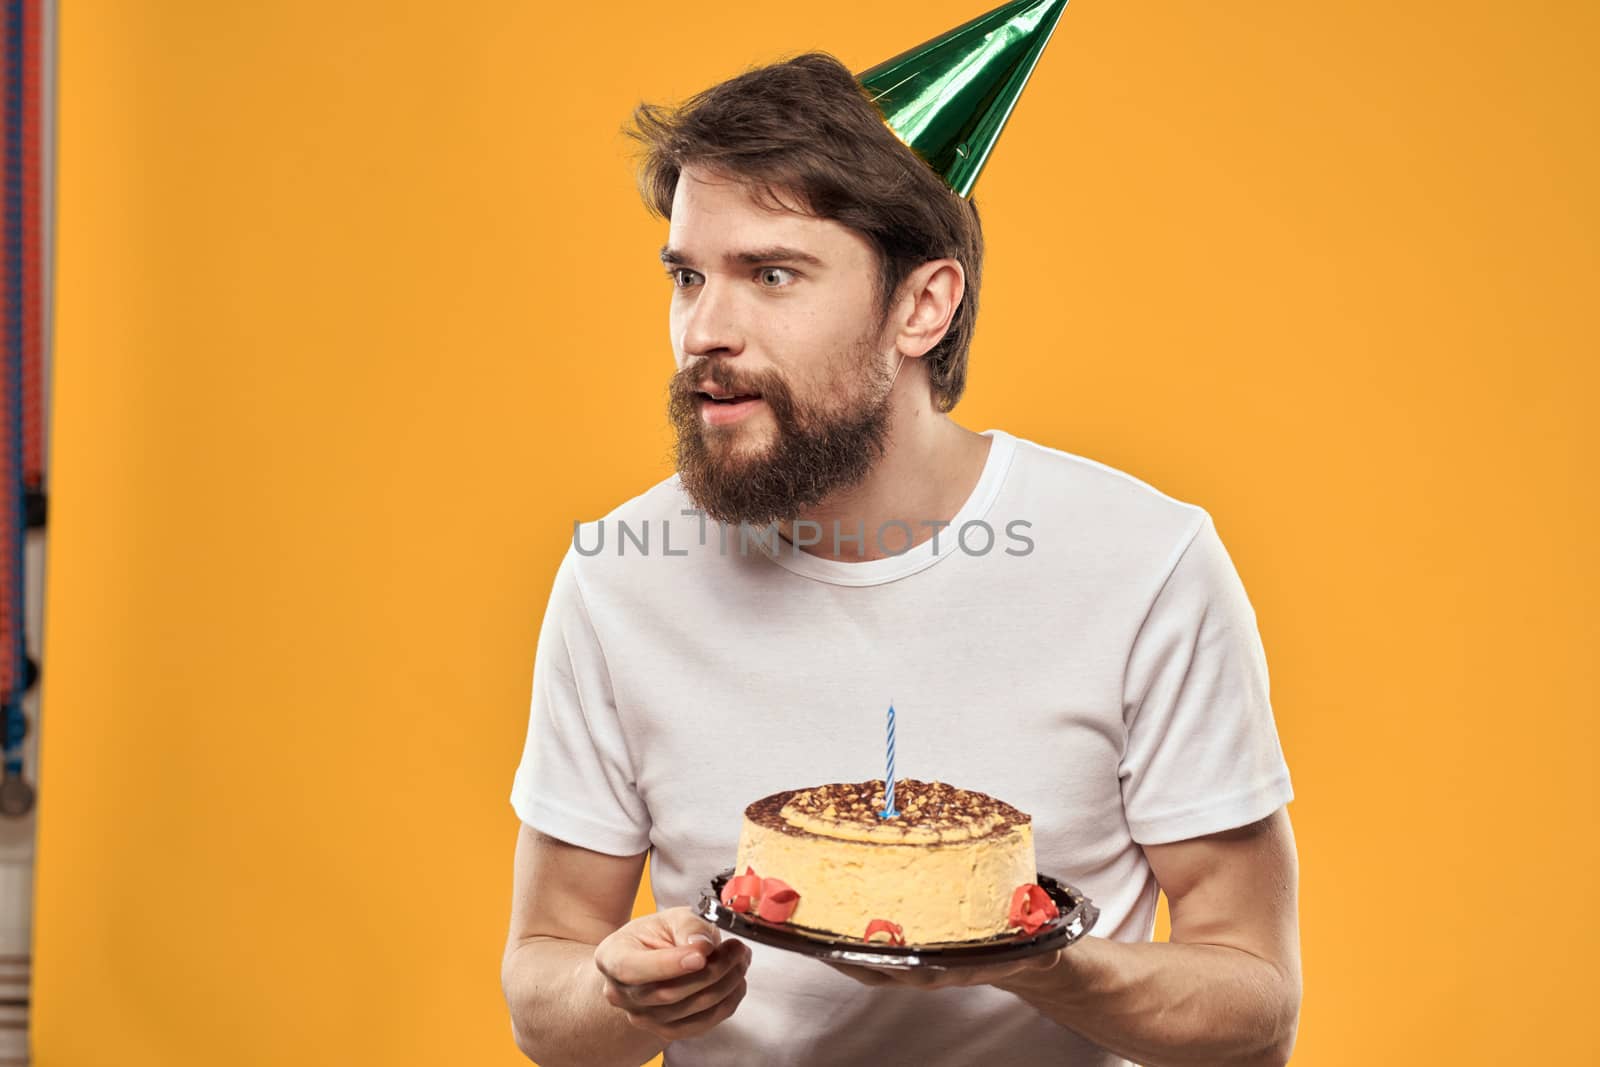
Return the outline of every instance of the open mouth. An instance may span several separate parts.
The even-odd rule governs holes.
[[[717,404],[730,405],[752,400],[759,399],[759,394],[732,394],[721,396],[699,391],[698,395],[702,401],[709,401]]]

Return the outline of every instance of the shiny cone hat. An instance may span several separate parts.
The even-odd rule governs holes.
[[[1067,5],[1067,0],[1014,0],[856,75],[857,80],[884,114],[886,125],[905,144],[927,162],[959,196],[967,197]]]

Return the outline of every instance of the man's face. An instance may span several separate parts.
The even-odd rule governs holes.
[[[898,360],[878,312],[876,251],[865,238],[839,223],[757,205],[745,184],[687,166],[677,184],[664,260],[673,286],[669,322],[677,369],[669,388],[669,413],[677,434],[676,457],[681,483],[699,508],[717,521],[757,525],[792,517],[836,492],[860,482],[886,447],[890,428],[889,394]],[[747,398],[723,402],[712,396]]]

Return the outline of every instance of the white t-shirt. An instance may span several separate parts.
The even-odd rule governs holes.
[[[830,560],[702,518],[674,475],[577,531],[555,577],[536,651],[529,731],[509,799],[525,824],[603,854],[632,855],[651,848],[651,886],[659,907],[696,904],[715,873],[733,865],[744,807],[779,790],[884,776],[886,708],[896,707],[896,776],[935,780],[992,794],[1032,815],[1039,870],[1082,889],[1102,910],[1093,935],[1134,942],[1152,938],[1158,886],[1140,848],[1249,824],[1293,798],[1270,704],[1267,665],[1252,606],[1208,513],[1097,462],[995,430],[982,477],[948,529],[899,555],[851,562]],[[734,1015],[705,1036],[668,1045],[669,1067],[915,1065],[1113,1065],[1127,1062],[1063,1028],[1014,995],[988,985],[928,991],[864,986],[813,959],[754,944],[747,995]],[[910,540],[892,525],[880,534],[890,552]]]

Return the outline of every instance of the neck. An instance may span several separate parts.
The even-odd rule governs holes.
[[[959,512],[980,479],[993,440],[962,427],[926,403],[915,405],[898,395],[893,428],[886,451],[863,481],[789,520],[777,523],[782,536],[802,550],[823,558],[855,563],[897,555],[933,537]]]

